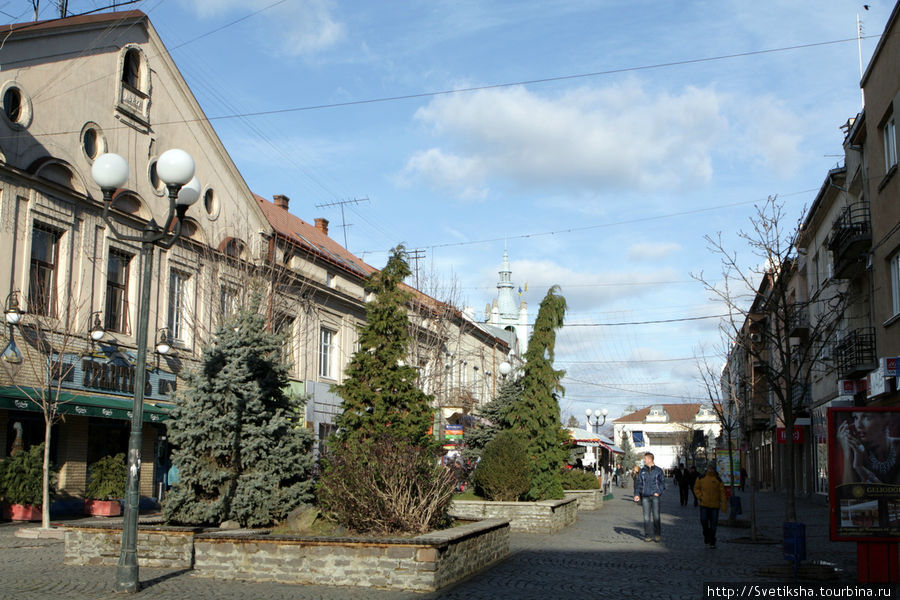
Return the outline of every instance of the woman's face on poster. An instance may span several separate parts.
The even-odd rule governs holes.
[[[888,422],[885,414],[881,413],[867,412],[854,413],[853,421],[853,425],[859,440],[865,443],[871,443],[877,440],[881,439],[887,435],[887,428]]]

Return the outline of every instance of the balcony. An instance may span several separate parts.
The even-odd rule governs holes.
[[[875,328],[860,328],[849,332],[835,344],[834,348],[839,378],[844,379],[859,379],[876,367],[875,344]]]
[[[829,249],[832,253],[834,263],[833,267],[834,277],[841,279],[851,279],[859,275],[864,271],[866,264],[865,253],[871,246],[872,239],[871,218],[868,204],[863,202],[857,202],[846,207],[840,216],[833,223],[827,244]]]
[[[806,308],[806,304],[794,304],[791,308],[787,324],[788,336],[793,337],[805,338],[808,334],[809,330],[809,316]]]

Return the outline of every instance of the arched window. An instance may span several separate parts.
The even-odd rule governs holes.
[[[123,63],[122,76],[122,82],[137,90],[141,90],[141,57],[139,52],[136,48],[132,48],[126,51]]]

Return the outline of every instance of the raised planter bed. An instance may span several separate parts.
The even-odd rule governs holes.
[[[107,517],[118,516],[122,514],[121,502],[117,500],[85,500],[84,505],[84,513],[93,516],[103,516]]]
[[[369,587],[400,590],[433,591],[466,577],[504,558],[509,552],[509,523],[501,518],[483,521],[410,538],[323,538],[237,533],[198,534],[195,538],[194,568],[196,576],[226,579]]]
[[[177,527],[139,527],[137,545],[138,565],[182,569],[193,568],[196,576],[224,579],[369,587],[403,590],[433,591],[466,577],[506,557],[509,551],[509,521],[501,519],[489,519],[410,538],[371,538],[355,537],[337,538],[273,535],[264,530],[219,531]],[[67,528],[65,540],[65,564],[112,565],[117,564],[121,541],[121,523]]]
[[[577,500],[574,496],[560,500],[552,500],[536,502],[511,502],[464,500],[454,500],[451,505],[450,515],[457,519],[474,520],[499,518],[508,520],[512,531],[534,533],[554,533],[574,523],[577,518]]]
[[[15,521],[42,521],[42,507],[34,505],[8,504],[4,504],[2,510],[2,515],[3,519]]]
[[[604,500],[602,490],[598,489],[594,490],[564,490],[566,498],[572,497],[576,498],[578,511],[588,510],[586,511],[596,510],[602,508]]]

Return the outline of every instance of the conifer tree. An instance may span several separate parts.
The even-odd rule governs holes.
[[[366,305],[366,323],[359,331],[359,347],[346,370],[347,377],[343,383],[332,388],[342,399],[342,413],[336,420],[337,438],[340,442],[357,443],[388,435],[395,439],[418,445],[428,446],[432,443],[427,431],[432,422],[431,398],[416,386],[418,373],[414,367],[408,365],[409,329],[406,305],[412,294],[399,286],[411,272],[405,258],[406,252],[402,245],[393,249],[385,267],[371,276],[366,289],[375,293],[375,298]]]
[[[282,359],[283,337],[267,330],[265,318],[258,310],[251,308],[239,311],[219,328],[211,346],[204,349],[201,367],[188,375],[186,389],[180,396],[168,428],[169,438],[174,447],[173,460],[178,470],[178,479],[164,502],[164,513],[168,521],[186,524],[216,524],[233,519],[243,526],[264,526],[284,517],[293,509],[312,500],[312,434],[301,426],[302,405],[286,396],[287,368]],[[260,305],[258,297],[251,305]]]
[[[510,429],[514,418],[512,412],[521,396],[522,389],[520,380],[509,377],[501,384],[497,397],[478,409],[477,414],[484,421],[480,424],[466,429],[463,439],[464,448],[463,455],[464,459],[475,459],[481,456],[482,451],[485,447],[500,431]]]
[[[640,459],[640,455],[636,450],[631,439],[631,433],[626,431],[622,431],[620,447],[623,452],[623,465],[626,470],[630,470],[637,464]]]
[[[530,453],[532,457],[532,484],[525,497],[530,500],[538,500],[562,498],[564,494],[561,479],[561,470],[568,454],[563,445],[570,438],[561,425],[557,394],[565,392],[560,382],[565,372],[553,368],[556,331],[562,327],[566,309],[566,299],[558,294],[559,286],[553,286],[542,300],[526,353],[521,397],[514,410],[515,428],[522,432],[523,438],[528,440]]]

